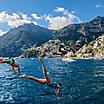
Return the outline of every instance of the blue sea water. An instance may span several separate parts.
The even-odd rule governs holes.
[[[55,94],[53,89],[49,88],[49,86],[45,85],[38,84],[38,83],[32,80],[27,79],[23,78],[16,77],[13,72],[10,66],[6,64],[0,64],[0,104],[104,104],[104,77],[102,76],[96,76],[96,72],[98,74],[104,74],[104,60],[78,60],[71,62],[67,62],[63,61],[60,59],[44,59],[48,72],[51,77],[53,81],[62,83],[61,94],[61,96],[59,100]],[[21,68],[21,74],[24,74],[33,76],[41,78],[43,78],[42,69],[41,65],[37,59],[32,59],[26,58],[28,59],[23,59],[17,58],[16,61],[17,62],[20,64]]]

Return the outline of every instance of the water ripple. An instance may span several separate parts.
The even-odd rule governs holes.
[[[54,81],[63,83],[62,84],[61,92],[61,96],[60,99],[57,99],[56,94],[55,96],[54,90],[50,88],[46,85],[42,85],[32,80],[25,79],[16,77],[13,72],[10,66],[5,64],[0,64],[0,104],[2,103],[5,104],[11,104],[9,103],[16,104],[63,104],[103,104],[104,102],[103,95],[104,97],[104,77],[101,76],[99,76],[104,74],[104,60],[77,60],[73,62],[67,63],[69,62],[65,62],[60,59],[44,59],[45,63],[48,70],[49,75],[51,76]],[[31,75],[37,77],[43,78],[42,69],[41,65],[37,59],[22,59],[16,58],[16,60],[21,66],[21,74],[26,74]]]

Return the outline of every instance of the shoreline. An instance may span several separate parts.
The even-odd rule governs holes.
[[[69,59],[69,60],[73,59],[77,60],[75,59],[91,59],[100,60],[104,60],[104,57],[90,57],[86,58],[80,57],[69,57],[71,58],[65,57],[42,57],[45,59],[56,59],[54,58],[59,59]],[[18,56],[20,57],[13,57],[16,58],[34,58],[35,59],[37,57],[22,57]]]
[[[99,59],[97,60],[103,60],[104,58],[103,56],[103,58],[99,57],[91,57],[87,58],[79,57],[72,57],[72,59],[97,59],[95,60]]]

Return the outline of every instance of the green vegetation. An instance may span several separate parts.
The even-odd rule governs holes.
[[[30,50],[26,50],[21,54],[25,57],[35,57],[37,53],[38,52],[34,49],[28,49]]]

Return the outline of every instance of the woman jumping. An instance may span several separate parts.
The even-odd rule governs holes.
[[[16,76],[19,76],[20,74],[20,67],[18,63],[17,64],[13,58],[0,58],[0,63],[6,63],[12,66],[12,68]],[[18,68],[18,72],[17,73],[16,68]]]
[[[47,72],[46,67],[42,59],[40,57],[39,60],[41,62],[44,76],[44,79],[38,78],[32,76],[22,75],[22,78],[27,78],[35,81],[41,84],[46,84],[50,87],[54,89],[55,92],[58,96],[59,98],[60,94],[61,83],[56,83],[52,82],[51,78],[48,76]]]

